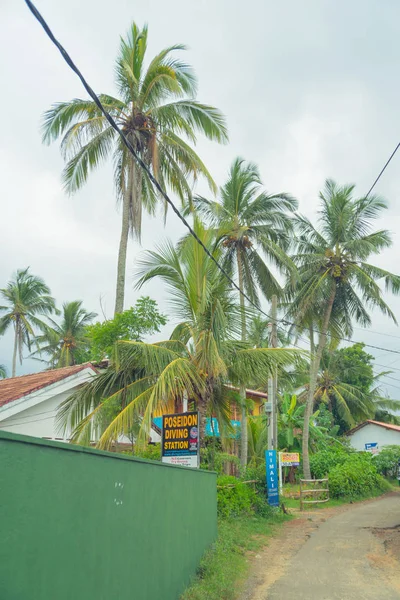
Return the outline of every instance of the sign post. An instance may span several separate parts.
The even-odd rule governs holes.
[[[278,475],[276,450],[265,450],[266,460],[266,476],[268,496],[268,504],[271,506],[279,507],[279,498],[278,479]]]
[[[282,468],[285,467],[295,466],[299,466],[300,462],[300,457],[299,453],[293,453],[279,452],[279,485],[280,493],[282,494],[283,479]]]
[[[162,462],[170,464],[195,468],[199,468],[199,419],[198,412],[188,412],[180,414],[163,415],[162,420]]]

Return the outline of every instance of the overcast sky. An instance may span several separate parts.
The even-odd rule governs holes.
[[[116,94],[113,73],[120,35],[125,33],[132,21],[149,24],[148,56],[173,43],[187,43],[186,60],[193,65],[199,80],[199,100],[219,107],[226,115],[231,143],[225,147],[199,140],[197,149],[219,185],[223,184],[231,161],[238,155],[258,163],[266,188],[271,192],[288,191],[299,199],[301,212],[315,219],[319,190],[328,176],[341,183],[356,182],[359,195],[365,194],[399,139],[400,6],[397,0],[337,0],[289,0],[283,3],[270,0],[180,0],[114,1],[109,5],[95,0],[37,0],[36,5],[96,91]],[[85,96],[84,90],[21,0],[0,0],[0,67],[1,77],[0,196],[2,205],[0,284],[2,288],[16,269],[28,266],[48,283],[60,306],[62,302],[82,298],[86,308],[100,313],[99,296],[103,296],[107,315],[112,317],[120,218],[115,205],[110,165],[102,166],[82,190],[70,198],[63,192],[60,175],[63,165],[57,143],[49,147],[41,145],[40,116],[52,103]],[[393,232],[394,246],[375,261],[381,266],[400,273],[400,242],[397,234],[400,224],[400,151],[375,189],[389,200],[389,208],[381,224]],[[355,330],[354,339],[400,351],[400,339],[381,335],[400,336],[400,329],[380,315],[374,315],[373,332]],[[166,235],[176,238],[183,232],[175,217],[170,215],[165,229],[161,219],[145,219],[142,248],[151,248]],[[128,260],[126,307],[141,294],[133,289],[133,267],[141,247],[131,242]],[[400,354],[371,350],[379,364],[400,369]],[[12,347],[11,334],[0,339],[0,362],[10,366]],[[166,294],[158,282],[144,288],[167,311]],[[400,398],[400,370],[386,379],[391,396]],[[19,374],[40,370],[40,364],[27,359],[19,370]],[[390,298],[391,305],[400,319],[400,298]]]

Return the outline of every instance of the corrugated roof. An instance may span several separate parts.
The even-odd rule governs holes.
[[[74,375],[87,368],[91,368],[95,372],[97,372],[91,363],[86,363],[78,365],[50,370],[22,376],[0,380],[0,407],[12,401],[16,400],[33,392],[55,383],[70,376]]]
[[[388,423],[380,422],[372,420],[366,420],[366,421],[360,424],[346,433],[346,435],[350,435],[369,424],[380,426],[389,430],[392,430],[400,432],[400,426]]]

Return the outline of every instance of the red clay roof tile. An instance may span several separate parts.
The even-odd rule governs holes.
[[[89,367],[95,372],[97,372],[91,363],[85,363],[78,365],[50,370],[37,373],[0,380],[0,407],[10,402],[18,399],[42,388],[62,380],[63,379],[76,374]]]

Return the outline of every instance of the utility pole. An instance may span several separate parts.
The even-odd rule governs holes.
[[[276,372],[268,379],[268,402],[271,403],[271,408],[268,432],[268,448],[272,450],[278,450],[277,437],[278,437],[277,418],[277,377]],[[278,346],[277,331],[277,296],[273,294],[271,301],[271,321],[269,324],[269,328],[270,338],[269,343],[270,347],[275,348]]]

